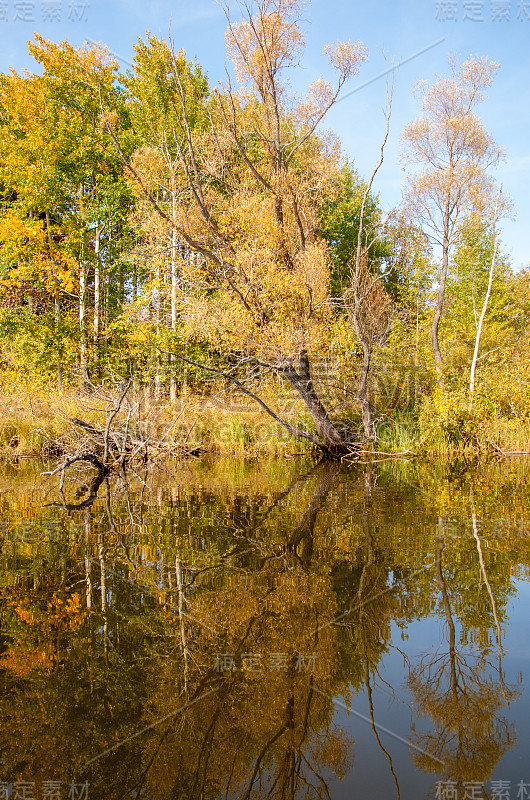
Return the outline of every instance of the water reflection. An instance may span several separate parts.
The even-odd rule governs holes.
[[[114,478],[103,476],[37,487],[33,475],[2,495],[1,713],[3,719],[1,781],[60,782],[89,781],[91,798],[332,798],[343,784],[352,792],[364,764],[356,765],[356,750],[373,747],[372,761],[385,764],[364,796],[412,796],[407,782],[411,764],[426,776],[422,796],[433,796],[436,779],[487,782],[506,752],[518,742],[509,707],[519,694],[506,677],[503,662],[508,602],[513,593],[511,576],[528,570],[528,543],[521,531],[526,473],[447,477],[374,467],[354,471],[324,463],[296,472],[295,464],[245,465],[176,465],[170,473]],[[430,620],[433,645],[421,651],[405,639],[410,626]],[[389,724],[380,702],[383,696],[403,710]],[[402,656],[401,668],[386,669],[396,651]],[[338,712],[351,707],[357,722]]]
[[[502,755],[517,741],[514,727],[501,712],[518,694],[516,688],[506,686],[502,669],[502,656],[500,652],[498,668],[489,660],[490,648],[482,646],[473,652],[456,644],[456,628],[443,565],[444,540],[440,537],[437,541],[435,565],[436,580],[439,588],[446,622],[446,640],[434,651],[422,657],[410,671],[408,680],[417,716],[421,718],[429,716],[435,730],[413,735],[414,744],[421,747],[423,752],[416,751],[412,757],[421,769],[439,773],[441,763],[447,778],[453,780],[464,796],[466,781],[483,784],[489,778]],[[493,603],[493,610],[496,617],[496,603],[486,574],[481,552],[482,571]],[[499,636],[498,645],[500,649],[500,627],[495,630]]]

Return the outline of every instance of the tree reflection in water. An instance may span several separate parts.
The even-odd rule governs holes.
[[[372,734],[364,721],[355,727],[355,739],[371,737],[385,759],[397,798],[406,793],[397,777],[408,748],[395,749],[382,738],[374,697],[383,690],[396,697],[402,689],[381,676],[395,620],[404,631],[411,620],[429,615],[439,594],[449,647],[423,656],[410,670],[408,683],[418,716],[431,718],[434,731],[413,733],[411,757],[419,769],[439,774],[442,759],[448,778],[484,781],[516,735],[501,711],[516,693],[504,683],[500,635],[509,582],[485,554],[472,498],[473,538],[455,540],[445,551],[456,565],[470,540],[488,612],[481,611],[484,628],[495,631],[499,661],[495,672],[486,645],[477,654],[457,642],[453,597],[471,611],[476,586],[448,585],[443,541],[428,533],[433,512],[413,490],[393,508],[394,483],[381,487],[378,467],[346,471],[338,464],[320,464],[281,483],[279,471],[273,491],[249,487],[209,490],[204,470],[190,488],[154,483],[151,475],[131,482],[99,475],[78,490],[60,487],[59,500],[36,511],[32,503],[15,508],[31,528],[31,542],[17,523],[10,529],[1,555],[6,589],[2,591],[2,732],[3,781],[89,780],[92,797],[167,800],[171,798],[331,798],[335,784],[354,773],[354,742],[335,721],[338,696],[347,708],[355,695],[366,695]],[[434,562],[434,570],[412,581],[419,565]]]
[[[351,745],[334,725],[332,701],[313,692],[315,679],[332,691],[333,635],[329,629],[323,637],[318,634],[319,619],[327,614],[334,601],[325,582],[317,573],[312,562],[314,525],[319,512],[339,478],[340,466],[324,464],[304,477],[316,480],[310,499],[291,532],[280,542],[272,542],[262,532],[278,505],[273,503],[230,555],[232,566],[255,556],[253,572],[240,568],[235,579],[195,600],[192,615],[209,624],[194,641],[194,663],[211,664],[210,669],[200,677],[199,693],[214,687],[218,690],[162,733],[159,741],[152,739],[142,779],[148,783],[150,796],[179,798],[220,797],[262,797],[293,798],[301,795],[328,799],[330,795],[325,773],[343,777],[348,772]],[[237,668],[220,675],[212,665],[213,643],[220,654],[230,654]],[[181,674],[169,664],[166,686],[182,695],[184,688]],[[269,670],[267,660],[272,655],[282,656],[282,668]],[[260,664],[256,671],[241,669],[241,662],[252,657]],[[314,671],[300,666],[302,655],[304,662],[314,653]],[[159,696],[159,709],[166,708],[171,698],[166,694]],[[288,499],[284,491],[280,501]]]
[[[437,541],[435,561],[436,581],[440,592],[446,625],[448,650],[439,649],[422,657],[416,667],[411,669],[408,681],[418,718],[429,717],[434,725],[434,732],[414,733],[413,740],[425,753],[414,752],[412,758],[422,770],[439,773],[442,760],[446,778],[455,781],[457,790],[464,794],[464,782],[478,782],[482,784],[489,778],[502,755],[517,741],[514,726],[499,713],[518,693],[516,689],[505,685],[500,654],[498,669],[490,662],[488,646],[474,652],[467,647],[458,647],[456,641],[456,627],[443,568],[444,539],[440,536]]]

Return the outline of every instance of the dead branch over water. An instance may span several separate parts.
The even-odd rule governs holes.
[[[161,434],[157,419],[142,413],[146,398],[146,393],[138,390],[131,379],[115,385],[111,391],[103,389],[98,392],[97,400],[105,402],[105,423],[90,423],[78,417],[66,417],[70,425],[69,433],[49,442],[50,451],[67,457],[55,469],[41,473],[47,476],[61,475],[60,486],[62,490],[66,470],[78,462],[90,463],[104,478],[112,471],[125,471],[126,466],[140,462],[146,464],[164,456],[176,455],[185,456],[197,455],[201,448],[191,445],[175,443],[169,440],[169,433],[179,419],[179,413]]]

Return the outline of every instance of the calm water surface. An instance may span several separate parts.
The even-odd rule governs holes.
[[[0,713],[0,797],[40,800],[143,798],[147,800],[290,798],[408,798],[525,800],[530,797],[529,610],[530,606],[529,461],[467,466],[390,463],[351,468],[292,460],[271,462],[192,462],[170,465],[166,469],[96,482],[90,470],[69,474],[61,493],[57,479],[40,477],[41,464],[4,468],[0,478]]]

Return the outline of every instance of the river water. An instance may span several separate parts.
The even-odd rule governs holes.
[[[41,464],[4,467],[0,477],[0,660],[1,712],[0,797],[39,800],[143,798],[147,800],[290,798],[389,798],[446,800],[530,798],[530,639],[530,464],[523,460],[467,465],[390,462],[352,468],[293,459],[280,461],[189,461],[98,481],[89,468],[68,474],[61,491],[58,477],[43,478]]]

